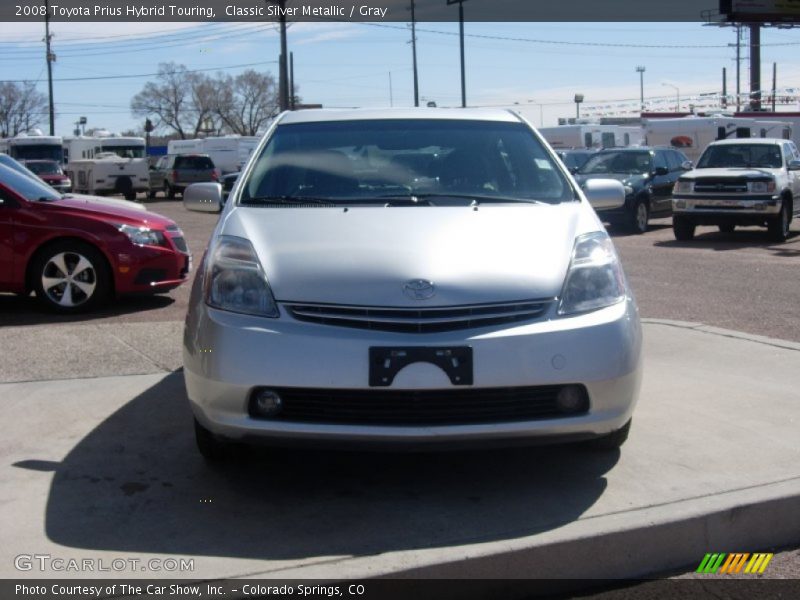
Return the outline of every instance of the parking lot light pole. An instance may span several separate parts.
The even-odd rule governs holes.
[[[644,111],[645,107],[644,102],[643,79],[643,77],[646,67],[642,65],[636,66],[636,72],[638,72],[640,76],[640,100],[641,110]]]
[[[580,118],[580,105],[584,100],[584,95],[582,94],[575,94],[574,99],[574,101],[576,105],[576,120]]]

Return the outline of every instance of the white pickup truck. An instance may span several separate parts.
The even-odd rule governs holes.
[[[722,232],[732,232],[737,225],[753,225],[766,226],[771,240],[781,242],[787,239],[792,218],[800,214],[800,153],[792,140],[764,138],[739,139],[714,141],[707,147],[693,170],[681,175],[673,189],[673,230],[677,240],[692,240],[697,225],[717,225]]]

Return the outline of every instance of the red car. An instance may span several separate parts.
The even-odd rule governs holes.
[[[25,160],[21,163],[46,183],[55,189],[61,192],[67,192],[71,191],[72,183],[68,176],[66,175],[57,161],[49,160],[40,160]]]
[[[108,200],[97,202],[85,197],[75,198],[61,195],[45,184],[0,164],[0,292],[26,294],[33,290],[44,305],[61,312],[76,312],[88,309],[112,297],[129,294],[166,292],[187,281],[191,266],[191,258],[183,234],[174,222],[158,214],[110,204]]]

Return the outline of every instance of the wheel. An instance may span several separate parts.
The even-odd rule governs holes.
[[[200,453],[207,462],[218,462],[223,461],[230,457],[232,453],[232,445],[218,439],[214,434],[204,427],[195,418],[194,423],[196,444]]]
[[[771,240],[777,242],[783,242],[787,240],[789,236],[790,219],[788,202],[784,199],[782,203],[781,210],[778,216],[768,222],[768,235]]]
[[[673,230],[676,240],[683,241],[689,241],[694,238],[696,226],[692,222],[680,217],[673,217]]]
[[[65,313],[74,313],[87,310],[99,304],[108,297],[111,290],[111,278],[105,258],[97,249],[87,244],[71,241],[65,241],[51,245],[44,251],[39,253],[32,264],[32,282],[38,299],[49,309]]]
[[[137,196],[138,195],[134,192],[129,192],[131,193],[126,193],[124,196],[126,200],[133,201],[135,201]]]
[[[175,192],[168,182],[164,182],[164,194],[166,198],[173,199],[175,198]]]
[[[630,215],[629,227],[634,234],[645,234],[648,228],[649,216],[649,206],[646,200],[641,199],[637,199]]]
[[[734,232],[736,226],[733,224],[723,224],[718,226],[720,232],[728,234]]]
[[[584,443],[587,448],[592,450],[607,451],[617,450],[624,444],[628,437],[631,426],[632,420],[629,419],[627,423],[621,428],[601,437],[590,440]]]
[[[150,199],[154,199],[156,196],[156,190],[152,188],[149,188],[148,190],[147,197]]]

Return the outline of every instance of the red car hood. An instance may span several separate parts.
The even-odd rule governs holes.
[[[152,228],[163,229],[170,225],[174,224],[172,220],[156,213],[136,208],[129,208],[120,202],[120,206],[111,205],[107,202],[100,202],[85,196],[80,197],[68,196],[53,202],[55,206],[93,214],[98,217],[106,217],[112,220],[119,220],[124,222],[145,224]]]
[[[67,175],[51,173],[49,174],[44,174],[40,175],[41,179],[48,183],[53,182],[60,182],[68,179]]]

